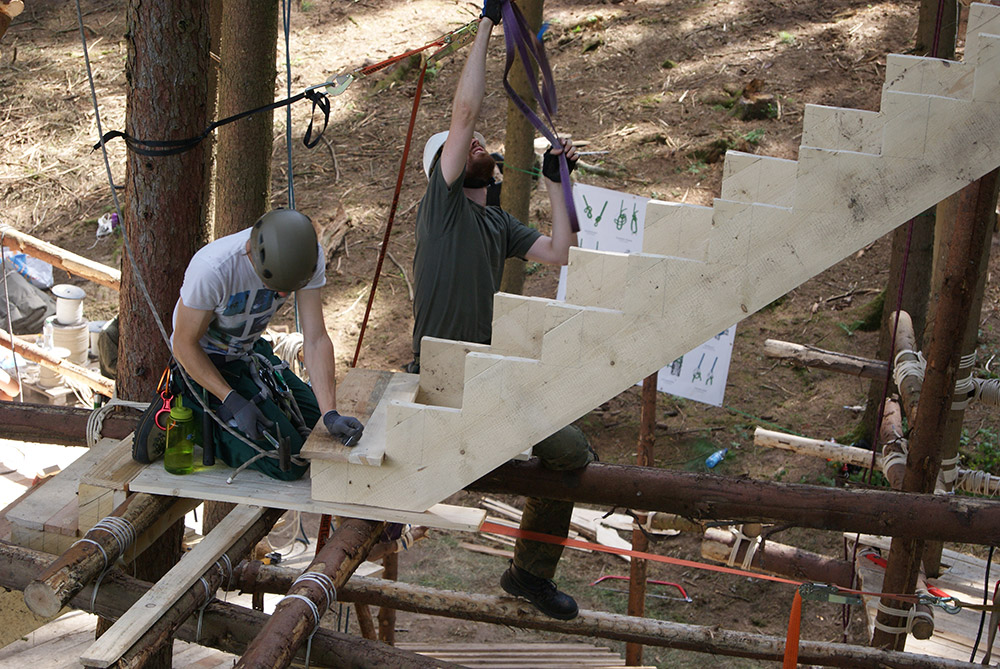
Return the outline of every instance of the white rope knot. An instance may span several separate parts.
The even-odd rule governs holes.
[[[901,386],[903,379],[909,376],[915,376],[918,382],[923,382],[924,374],[926,367],[926,361],[921,352],[906,349],[898,352],[895,357],[893,363],[894,368],[893,377],[897,387]],[[900,357],[907,354],[912,355],[917,359],[911,360],[901,360]]]
[[[730,526],[729,530],[735,538],[731,552],[728,559],[727,566],[731,567],[734,566],[740,548],[744,540],[747,542],[747,548],[741,565],[743,570],[748,570],[757,551],[763,540],[761,536],[750,537],[742,532],[743,525],[737,526]]]
[[[906,633],[911,635],[914,624],[919,620],[924,620],[933,625],[933,616],[930,612],[918,610],[915,604],[907,609],[898,609],[885,604],[880,600],[877,604],[877,611],[902,618],[906,620],[905,626],[894,626],[879,622],[876,618],[874,624],[875,628],[888,633],[895,635]]]
[[[93,448],[102,437],[103,422],[108,413],[116,406],[123,406],[136,409],[140,411],[144,411],[149,407],[149,403],[121,400],[115,395],[105,404],[101,407],[91,412],[87,419],[86,432],[86,436],[88,447]]]

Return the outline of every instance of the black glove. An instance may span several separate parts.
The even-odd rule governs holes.
[[[344,445],[350,447],[355,445],[361,437],[364,428],[361,422],[354,417],[344,416],[340,415],[336,410],[331,410],[324,414],[323,419],[324,424],[330,434],[335,437],[339,438]]]
[[[254,401],[249,401],[244,398],[236,391],[232,390],[227,395],[223,403],[217,411],[219,418],[228,424],[237,428],[253,440],[262,439],[262,429],[273,427],[274,423],[265,416],[256,405]]]
[[[489,19],[495,25],[500,25],[502,18],[502,4],[504,0],[484,0],[483,9],[481,16]]]
[[[543,155],[542,175],[555,183],[561,183],[561,177],[559,167],[559,154],[551,154],[551,146]],[[575,169],[577,164],[577,159],[567,159],[568,169],[571,174]]]

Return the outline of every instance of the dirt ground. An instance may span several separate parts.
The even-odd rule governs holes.
[[[799,0],[628,0],[624,1],[548,0],[546,44],[560,95],[559,129],[601,154],[586,157],[602,174],[581,170],[575,178],[586,183],[670,201],[709,205],[720,192],[722,164],[715,146],[795,159],[805,103],[877,110],[887,53],[905,53],[913,46],[918,2],[834,0],[822,3]],[[841,438],[854,428],[868,383],[829,372],[801,369],[763,357],[764,339],[778,339],[873,356],[877,336],[856,326],[887,280],[888,242],[882,239],[739,323],[724,405],[718,408],[660,395],[655,465],[703,471],[705,455],[721,447],[731,449],[717,473],[833,486],[836,466],[754,447],[751,433],[758,424],[817,438]],[[4,223],[102,262],[120,264],[120,241],[95,238],[96,219],[112,208],[101,155],[90,150],[96,131],[73,3],[31,0],[0,45],[0,199]],[[395,183],[416,84],[413,75],[376,91],[382,72],[335,98],[326,140],[310,151],[301,145],[309,108],[293,108],[293,169],[297,206],[322,225],[345,213],[350,229],[329,267],[325,309],[342,375],[353,354]],[[292,91],[322,82],[340,71],[387,58],[460,26],[479,13],[476,3],[447,0],[316,2],[301,0],[291,8]],[[408,295],[416,206],[425,183],[419,162],[424,139],[447,126],[451,97],[465,55],[444,60],[426,80],[400,204],[359,365],[397,370],[410,359],[411,304]],[[649,598],[648,616],[783,637],[793,591],[787,586],[663,565],[650,565],[649,578],[683,582],[694,602]],[[401,579],[441,587],[499,595],[498,577],[506,560],[460,548],[471,536],[437,531],[402,557]],[[122,128],[124,118],[124,3],[84,0],[83,5],[104,130]],[[604,461],[633,462],[638,430],[638,388],[617,396],[579,421]],[[566,556],[556,580],[588,609],[624,612],[626,596],[588,585],[601,575],[629,573],[621,559],[574,552]],[[507,628],[400,614],[398,640],[484,641],[556,638]],[[502,89],[503,41],[497,34],[491,45],[481,129],[493,150],[502,150],[506,99]],[[725,104],[754,79],[777,102],[773,119],[737,121]],[[810,603],[804,609],[804,638],[837,641],[844,636],[839,608]],[[844,542],[834,533],[784,530],[775,540],[842,558]],[[980,367],[998,351],[997,285],[990,283],[982,313]],[[287,204],[284,114],[275,115],[273,204]],[[719,666],[720,659],[650,647],[645,662],[665,667]],[[554,297],[558,271],[530,265],[525,292]],[[683,536],[656,542],[652,551],[685,558],[699,557],[699,540]],[[89,285],[88,318],[105,318],[118,309],[111,291]],[[995,419],[973,409],[967,429],[984,440],[996,439]],[[531,207],[533,222],[546,229],[546,197],[538,191]],[[125,149],[112,144],[112,172],[123,182]],[[855,611],[846,638],[862,643],[866,633]],[[476,504],[475,496],[460,492],[455,503]],[[280,55],[279,90],[284,91],[284,55]],[[725,660],[725,666],[750,667],[756,663]]]

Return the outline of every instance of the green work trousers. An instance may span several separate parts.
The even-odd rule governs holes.
[[[583,432],[574,426],[567,426],[534,446],[533,455],[539,458],[544,467],[558,472],[581,468],[594,460],[594,455]],[[572,502],[540,498],[527,498],[520,525],[520,529],[566,538],[574,506]],[[515,545],[513,564],[540,578],[552,579],[563,550],[561,545],[518,539]]]
[[[254,449],[213,422],[216,457],[232,467],[237,467],[258,453]],[[275,426],[268,430],[274,437],[290,438],[290,453],[297,456],[306,440],[279,406],[272,399],[259,402],[258,407],[267,418],[275,422]],[[248,400],[258,395],[260,388],[253,377],[248,363],[241,358],[216,365],[223,377],[235,391]],[[307,425],[312,428],[320,418],[320,411],[313,390],[286,368],[280,373],[295,399]],[[293,464],[288,472],[281,471],[278,459],[271,457],[257,459],[250,467],[278,480],[294,480],[300,478],[307,471],[308,465],[298,466]],[[271,346],[267,341],[260,339],[254,344],[254,351],[263,354],[276,366],[282,362],[273,353]],[[203,414],[201,403],[188,396],[188,389],[184,387],[184,405],[191,408],[199,425]],[[211,409],[216,412],[222,402],[191,381],[197,392],[207,397]],[[268,441],[262,439],[255,442],[262,450],[269,451],[275,450]]]

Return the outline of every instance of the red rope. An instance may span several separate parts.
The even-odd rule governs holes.
[[[426,59],[422,64],[415,94],[401,162],[388,220],[383,239],[361,328],[352,363],[352,367],[356,367],[379,280],[391,233],[398,204],[412,138],[413,131],[426,71]]]

